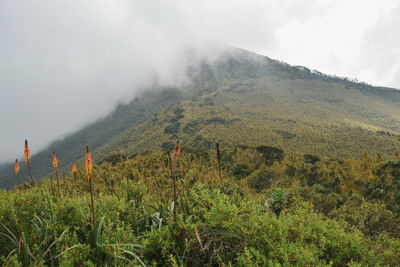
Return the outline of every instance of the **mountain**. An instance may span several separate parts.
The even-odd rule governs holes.
[[[395,153],[400,133],[400,91],[390,88],[378,87],[324,74],[302,67],[294,66],[243,50],[231,48],[213,61],[194,62],[186,71],[191,83],[178,88],[155,86],[125,105],[120,105],[107,117],[91,124],[60,141],[54,142],[46,149],[32,157],[32,171],[35,177],[43,177],[51,171],[51,152],[56,151],[62,168],[67,172],[72,161],[81,159],[84,154],[84,145],[92,147],[94,159],[98,162],[107,157],[116,153],[128,156],[141,152],[166,149],[178,140],[187,147],[210,148],[217,142],[225,146],[243,145],[248,146],[268,145],[281,148],[288,154],[311,154],[329,158],[360,158],[364,153],[373,154],[379,153],[384,157],[389,157]],[[10,187],[14,184],[13,167],[9,164],[0,175],[0,187]],[[28,180],[25,166],[21,163],[21,176]]]

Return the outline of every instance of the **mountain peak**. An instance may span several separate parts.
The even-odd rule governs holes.
[[[84,145],[90,145],[94,152],[95,158],[100,159],[115,153],[121,153],[127,155],[150,150],[159,150],[178,139],[187,146],[198,147],[210,147],[215,142],[230,146],[239,144],[252,146],[263,145],[272,145],[294,153],[307,153],[334,158],[359,157],[364,153],[388,155],[393,152],[397,137],[400,133],[400,122],[396,114],[400,114],[400,91],[388,88],[376,87],[342,78],[327,75],[299,66],[294,66],[241,49],[230,48],[214,57],[191,62],[186,71],[189,81],[180,86],[164,86],[157,84],[129,103],[120,105],[108,116],[89,125],[59,141],[52,143],[49,147],[32,158],[33,169],[38,177],[46,175],[51,169],[50,159],[52,151],[57,151],[60,161],[60,166],[67,170],[72,162],[82,158]],[[8,165],[0,178],[2,187],[13,185],[12,167]],[[21,170],[21,176],[26,177],[25,171]]]

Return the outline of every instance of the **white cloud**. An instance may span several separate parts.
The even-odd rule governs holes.
[[[395,86],[400,87],[400,83],[396,84],[382,77],[378,79],[374,76],[374,71],[368,71],[367,63],[359,59],[368,56],[364,51],[366,51],[366,47],[377,42],[381,42],[379,34],[384,34],[389,31],[393,33],[395,25],[400,26],[398,22],[393,22],[391,31],[387,25],[382,25],[378,31],[379,33],[367,40],[365,35],[379,24],[381,24],[382,16],[400,17],[396,7],[400,1],[369,1],[361,0],[345,1],[342,0],[338,1],[319,1],[319,3],[324,3],[326,7],[319,16],[315,16],[305,20],[292,22],[288,23],[276,31],[279,44],[274,50],[265,50],[261,52],[296,65],[303,65],[330,74],[355,78],[378,85],[391,86]],[[383,68],[389,68],[388,61],[383,59]],[[378,50],[382,51],[386,49],[387,44],[383,44]],[[379,61],[379,59],[375,58],[370,62]]]
[[[400,3],[388,13],[380,13],[377,23],[367,31],[365,33],[361,42],[360,51],[355,68],[359,69],[360,78],[370,80],[374,83],[383,84],[393,87],[400,88],[400,33],[399,29],[400,25]]]

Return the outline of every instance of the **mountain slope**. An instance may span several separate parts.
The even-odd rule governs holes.
[[[225,57],[211,66],[205,65],[189,91],[201,92],[181,101],[160,114],[156,114],[152,120],[144,122],[140,127],[131,128],[121,135],[115,137],[99,149],[100,155],[112,150],[128,154],[138,150],[151,150],[159,147],[164,143],[177,138],[191,146],[209,146],[216,141],[229,145],[234,144],[256,145],[265,144],[279,146],[289,151],[304,153],[311,153],[333,157],[358,157],[364,153],[394,153],[396,137],[400,132],[400,93],[394,89],[374,87],[316,73],[312,73],[306,69],[294,67],[246,52],[239,51],[236,55]]]
[[[327,76],[303,67],[295,67],[239,49],[231,49],[212,62],[195,63],[187,70],[192,83],[184,88],[159,88],[143,95],[126,105],[121,105],[106,118],[92,124],[62,141],[56,142],[32,158],[33,173],[38,177],[44,176],[51,171],[50,157],[53,150],[58,152],[61,167],[69,167],[71,162],[82,157],[84,145],[88,144],[92,147],[95,159],[99,160],[114,153],[120,153],[128,155],[149,150],[155,150],[168,147],[178,139],[187,146],[210,147],[217,141],[228,146],[240,144],[254,146],[265,144],[280,147],[288,153],[310,153],[328,157],[359,157],[364,153],[381,153],[385,156],[393,154],[396,148],[397,137],[400,133],[400,92],[395,89],[376,87],[339,78]],[[1,173],[0,186],[5,187],[13,184],[12,166],[7,166],[8,172]],[[26,177],[25,168],[21,168],[23,177]]]
[[[115,136],[117,136],[128,128],[135,127],[148,118],[152,114],[162,109],[179,100],[180,92],[171,90],[167,91],[154,93],[150,92],[145,94],[126,105],[119,105],[114,112],[105,118],[100,120],[85,127],[79,131],[67,137],[63,140],[54,142],[46,149],[32,157],[31,162],[33,175],[37,178],[47,175],[51,170],[52,166],[48,164],[51,160],[52,151],[57,151],[57,156],[60,162],[59,167],[64,168],[69,167],[73,161],[79,160],[84,152],[84,148],[81,144],[89,145],[94,150],[106,143]],[[14,177],[13,168],[10,164],[6,171],[0,175],[0,187],[5,187],[14,184]],[[27,177],[28,173],[25,164],[21,162],[20,173],[20,177]]]

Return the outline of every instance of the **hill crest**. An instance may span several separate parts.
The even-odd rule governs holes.
[[[51,151],[57,151],[61,167],[68,171],[71,162],[82,158],[84,145],[91,146],[96,159],[100,160],[114,153],[120,153],[128,155],[149,150],[159,150],[178,139],[183,143],[196,147],[206,147],[216,141],[229,146],[240,144],[256,146],[265,144],[279,147],[290,153],[311,154],[335,158],[360,157],[363,153],[388,155],[393,154],[396,148],[397,137],[400,133],[400,92],[391,88],[377,87],[333,76],[325,75],[304,67],[294,66],[240,49],[231,49],[218,58],[193,64],[186,70],[191,82],[183,88],[158,86],[144,93],[126,105],[119,105],[109,116],[93,123],[59,141],[54,142],[46,149],[32,157],[33,173],[39,178],[51,172]],[[13,185],[12,165],[7,165],[7,171],[0,174],[0,187],[7,187]],[[21,167],[21,176],[26,177],[25,169]]]

